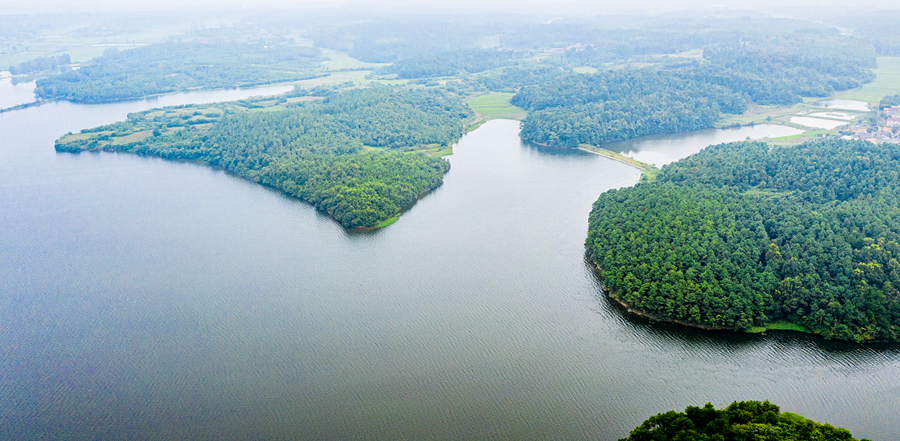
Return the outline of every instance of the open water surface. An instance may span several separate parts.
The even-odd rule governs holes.
[[[34,93],[35,85],[34,81],[13,84],[12,77],[2,75],[8,72],[0,72],[0,109],[4,109],[32,102],[36,100]]]
[[[854,100],[838,99],[829,99],[825,100],[814,102],[815,105],[827,108],[861,111],[865,112],[869,111],[869,104],[866,102]]]
[[[651,414],[711,402],[720,406],[735,400],[768,399],[790,411],[850,429],[858,437],[890,441],[900,432],[900,348],[833,343],[794,334],[751,335],[700,332],[628,317],[602,296],[598,281],[583,257],[590,204],[605,190],[635,184],[639,173],[626,165],[590,154],[537,149],[519,142],[517,121],[492,121],[464,137],[456,147],[445,183],[420,201],[394,225],[372,233],[349,233],[308,205],[223,172],[201,166],[123,154],[56,154],[52,142],[64,133],[123,119],[126,113],[162,105],[241,98],[228,91],[167,96],[150,101],[88,106],[59,102],[0,115],[0,369],[0,439],[485,439],[619,439]]]
[[[601,146],[605,149],[621,153],[642,162],[660,167],[695,153],[710,145],[747,140],[756,140],[764,138],[775,138],[800,134],[804,131],[786,126],[770,124],[723,129],[707,129],[684,133],[663,135],[655,135],[608,143]]]

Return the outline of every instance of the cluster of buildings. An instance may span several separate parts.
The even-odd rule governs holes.
[[[879,119],[880,124],[876,128],[870,125],[860,124],[853,125],[849,130],[849,134],[845,131],[841,132],[846,134],[841,139],[851,139],[866,140],[877,144],[884,143],[891,143],[900,144],[900,106],[892,106],[883,109]]]
[[[886,127],[900,127],[900,106],[892,106],[888,108],[885,108],[883,111],[886,118]]]

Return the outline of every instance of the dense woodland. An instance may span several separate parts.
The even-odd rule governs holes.
[[[450,76],[469,73],[477,73],[513,64],[516,58],[520,58],[524,55],[511,51],[500,51],[493,49],[470,49],[439,52],[432,54],[422,55],[400,60],[375,72],[380,75],[395,75],[399,78],[404,79]]]
[[[660,133],[682,132],[712,127],[724,113],[742,113],[748,104],[742,95],[722,86],[695,80],[688,75],[680,75],[654,69],[626,69],[591,75],[573,74],[537,85],[524,87],[510,102],[530,111],[522,125],[521,135],[524,139],[552,146],[565,147],[577,147],[581,144],[598,144],[609,141]]]
[[[13,75],[17,75],[26,74],[50,70],[65,65],[71,64],[71,57],[67,54],[62,54],[58,56],[41,57],[21,63],[20,64],[9,68],[9,72]]]
[[[44,99],[61,99],[83,103],[96,103],[135,99],[152,95],[202,88],[216,88],[250,86],[311,78],[321,56],[320,49],[298,46],[283,42],[260,41],[244,42],[211,40],[213,41],[174,41],[123,51],[112,48],[87,66],[37,81],[35,94]]]
[[[810,420],[800,415],[787,412],[781,412],[779,407],[767,401],[746,401],[733,403],[720,411],[708,402],[704,407],[689,406],[682,412],[669,411],[651,417],[631,432],[630,436],[619,441],[856,441],[848,430]]]
[[[900,106],[900,95],[889,95],[882,98],[879,103],[879,107],[882,109],[895,106]]]
[[[319,47],[343,51],[361,61],[393,64],[375,70],[375,76],[404,79],[455,77],[461,82],[454,92],[467,95],[488,91],[521,92],[525,95],[557,93],[566,87],[582,87],[591,80],[601,84],[622,78],[607,71],[622,68],[631,71],[647,65],[656,71],[655,89],[641,85],[642,92],[652,95],[646,100],[624,97],[610,104],[598,96],[577,98],[579,107],[563,103],[557,108],[529,108],[533,114],[526,122],[525,138],[558,146],[709,127],[726,111],[718,100],[723,94],[739,95],[749,104],[792,104],[807,96],[823,96],[871,81],[875,55],[874,40],[841,35],[830,25],[798,20],[736,16],[723,12],[721,16],[690,19],[675,16],[641,17],[618,16],[538,21],[529,16],[501,15],[495,17],[408,15],[385,17],[288,14],[281,18],[252,18],[221,28],[195,30],[164,42],[125,51],[110,51],[77,70],[39,80],[36,91],[39,97],[88,103],[132,99],[176,91],[257,85],[303,79],[327,74]],[[580,66],[600,69],[597,79],[565,78]],[[690,102],[676,92],[683,86],[701,95],[708,105]],[[696,109],[704,114],[697,119],[686,115]],[[635,82],[651,74],[634,73]],[[564,91],[572,98],[578,89]],[[695,58],[701,50],[703,57],[698,63]]]
[[[803,97],[825,97],[836,91],[858,87],[875,79],[868,67],[874,67],[874,52],[863,47],[860,42],[821,32],[802,32],[784,38],[748,43],[720,43],[704,48],[703,60],[662,63],[652,67],[602,71],[591,75],[570,73],[523,87],[511,102],[530,111],[523,123],[521,136],[525,139],[550,146],[577,147],[581,144],[595,144],[653,134],[681,132],[714,127],[723,115],[743,112],[750,103],[786,105],[800,102]]]
[[[604,193],[593,206],[587,248],[601,269],[610,293],[636,311],[661,319],[710,328],[748,329],[785,319],[823,337],[861,342],[871,340],[900,341],[900,168],[900,154],[895,145],[853,141],[823,140],[790,147],[773,147],[756,141],[711,146],[697,154],[664,167],[655,181]]]
[[[129,115],[127,121],[84,131],[57,141],[58,151],[112,150],[208,163],[307,201],[331,215],[346,227],[373,227],[397,214],[425,192],[439,185],[449,168],[449,162],[415,151],[447,146],[462,135],[465,121],[473,114],[460,100],[435,91],[405,90],[386,87],[375,87],[333,93],[321,100],[297,101],[282,97],[269,102],[249,101],[213,105],[158,109]]]

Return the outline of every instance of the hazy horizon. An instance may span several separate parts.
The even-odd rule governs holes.
[[[511,13],[550,15],[558,14],[563,16],[614,14],[649,15],[682,11],[704,12],[745,10],[801,19],[808,18],[813,19],[825,15],[850,15],[881,10],[900,10],[900,3],[889,0],[871,0],[849,3],[837,0],[806,0],[791,2],[788,6],[781,2],[758,0],[737,1],[733,0],[680,0],[675,2],[659,0],[643,0],[635,2],[596,2],[580,0],[568,0],[551,4],[537,0],[497,0],[479,1],[473,0],[420,2],[409,0],[374,1],[360,0],[260,0],[256,1],[236,0],[138,0],[125,3],[113,0],[48,0],[37,3],[27,3],[2,0],[0,4],[0,15],[61,13],[136,12],[175,12],[179,11],[202,12],[244,11],[251,12],[268,12],[280,10],[352,10],[356,12],[375,12],[385,14],[419,13],[454,14]]]

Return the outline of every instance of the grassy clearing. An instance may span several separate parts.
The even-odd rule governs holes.
[[[131,143],[135,142],[139,142],[152,136],[152,131],[148,130],[146,131],[137,132],[124,136],[118,137],[114,139],[109,143],[112,145],[122,145]]]
[[[744,330],[748,333],[757,333],[755,334],[763,333],[770,330],[777,331],[792,331],[806,333],[811,333],[810,330],[802,326],[783,320],[768,324],[764,327],[752,327]]]
[[[878,103],[882,97],[886,95],[900,94],[900,57],[877,57],[878,68],[872,70],[876,75],[876,79],[871,83],[862,86],[861,88],[843,92],[835,93],[833,98],[863,101],[871,103]]]
[[[98,134],[95,133],[74,133],[76,134],[67,135],[63,136],[59,141],[61,143],[66,143],[74,141],[80,141],[84,140],[89,139]],[[100,134],[104,134],[108,135],[113,132],[100,132]]]
[[[400,215],[398,214],[383,221],[374,226],[373,229],[377,229],[385,227],[391,225],[399,220]]]
[[[590,74],[594,74],[598,72],[598,69],[594,67],[586,66],[582,66],[574,69],[575,73]]]
[[[386,65],[390,63],[369,63],[361,61],[351,57],[346,53],[324,48],[321,50],[328,60],[321,63],[322,68],[329,71],[333,71],[351,69],[369,69],[373,70],[379,67]]]
[[[837,132],[835,130],[816,129],[805,132],[801,134],[780,137],[768,139],[771,142],[777,144],[798,144],[817,137],[821,135],[833,134]]]
[[[473,111],[487,119],[507,119],[520,121],[524,119],[527,114],[525,110],[512,105],[509,102],[514,93],[492,93],[472,98],[466,102]]]

